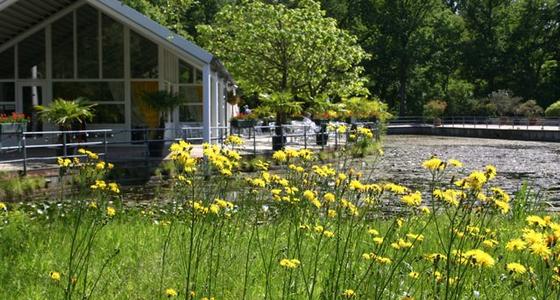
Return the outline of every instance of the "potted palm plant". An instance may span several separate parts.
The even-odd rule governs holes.
[[[160,157],[162,156],[165,143],[164,137],[165,125],[165,114],[166,114],[175,108],[180,104],[180,98],[176,95],[170,92],[161,89],[160,91],[148,92],[143,95],[142,99],[148,109],[145,113],[145,121],[150,130],[148,135],[149,139],[148,144],[149,153],[150,157]]]
[[[284,148],[286,141],[283,131],[282,124],[286,124],[289,117],[296,115],[301,114],[303,102],[295,101],[294,96],[289,92],[276,92],[269,95],[261,95],[260,99],[264,107],[275,114],[276,120],[275,134],[272,138],[273,143],[272,147],[274,151]]]
[[[90,103],[85,97],[80,97],[74,100],[56,99],[46,107],[41,105],[34,107],[39,113],[39,117],[44,121],[58,126],[60,131],[68,131],[74,129],[74,128],[85,129],[86,122],[92,120],[94,115],[94,108],[95,104]],[[73,141],[82,139],[81,135],[68,135],[68,137],[74,140],[66,140],[66,142],[75,142]],[[60,134],[58,144],[64,144],[64,136]],[[61,155],[63,150],[64,149],[57,149],[57,155]]]

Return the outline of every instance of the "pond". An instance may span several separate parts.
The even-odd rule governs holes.
[[[384,146],[385,154],[378,164],[373,174],[374,180],[388,180],[412,185],[420,184],[428,179],[429,174],[421,167],[421,163],[432,155],[436,155],[443,159],[455,158],[463,162],[465,171],[480,169],[489,164],[495,165],[498,170],[498,176],[494,181],[510,192],[516,192],[520,185],[525,181],[536,191],[540,191],[552,205],[551,210],[560,210],[560,143],[535,142],[506,140],[429,136],[403,135],[392,135],[386,137]]]

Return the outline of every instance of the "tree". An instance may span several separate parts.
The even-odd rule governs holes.
[[[398,97],[399,103],[399,114],[404,115],[407,111],[407,91],[411,76],[411,73],[425,54],[426,46],[431,38],[426,29],[429,28],[435,14],[435,9],[441,6],[437,0],[397,0],[393,1],[375,0],[364,0],[355,9],[361,13],[355,26],[362,44],[366,50],[374,55],[372,60],[367,62],[365,66],[372,79],[372,89],[383,98],[393,99]]]
[[[188,24],[193,21],[189,19],[187,13],[191,7],[196,4],[194,0],[123,0],[123,3],[139,11],[153,20],[186,38],[193,38],[188,31]]]
[[[468,39],[462,44],[464,48],[463,52],[464,58],[464,74],[467,79],[472,82],[477,82],[478,94],[483,95],[497,90],[503,87],[504,75],[508,73],[508,65],[507,63],[509,54],[506,50],[508,42],[508,35],[511,25],[511,19],[513,11],[513,0],[496,0],[492,1],[484,0],[463,0],[459,1],[459,13],[463,17],[468,34]]]
[[[246,94],[256,94],[289,93],[294,96],[294,101],[302,101],[306,107],[312,106],[315,100],[326,96],[333,97],[368,93],[363,86],[365,79],[361,76],[362,70],[359,64],[367,55],[357,43],[356,37],[337,27],[337,23],[334,19],[325,17],[325,13],[316,1],[301,1],[289,6],[282,4],[270,4],[259,1],[243,1],[239,4],[229,4],[224,6],[216,16],[212,24],[198,26],[199,37],[205,47],[223,60],[226,66]]]

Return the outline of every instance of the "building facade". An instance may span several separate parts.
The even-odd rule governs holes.
[[[35,105],[46,105],[58,98],[69,100],[84,96],[96,104],[94,121],[88,124],[88,129],[111,129],[120,130],[141,129],[147,127],[147,120],[153,113],[143,102],[142,97],[147,92],[166,90],[177,94],[183,103],[173,111],[168,113],[166,127],[179,129],[185,126],[200,126],[204,140],[209,141],[219,134],[218,127],[226,127],[234,107],[226,102],[227,93],[235,92],[234,82],[222,64],[210,53],[153,21],[136,11],[116,0],[0,0],[0,113],[20,112],[32,118],[27,130],[39,131],[53,128],[47,124],[41,124],[34,109]],[[134,134],[129,134],[126,138],[134,138]]]

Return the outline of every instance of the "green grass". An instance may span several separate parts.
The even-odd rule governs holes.
[[[166,289],[174,289],[181,299],[436,299],[551,299],[560,297],[560,224],[557,216],[526,218],[537,210],[538,206],[532,205],[539,197],[525,185],[513,198],[497,188],[493,166],[465,175],[450,166],[459,164],[433,158],[425,165],[428,188],[419,192],[394,184],[369,182],[368,176],[350,168],[356,164],[351,151],[336,154],[332,165],[319,163],[316,156],[305,150],[278,153],[274,172],[262,171],[268,167],[261,162],[252,162],[260,171],[249,174],[239,174],[240,157],[228,150],[212,148],[205,149],[206,162],[191,159],[189,144],[173,145],[174,162],[169,167],[169,189],[161,189],[156,198],[167,200],[143,205],[124,206],[117,185],[103,181],[109,170],[99,167],[99,158],[87,151],[88,159],[79,163],[69,161],[61,174],[72,174],[75,194],[58,201],[0,204],[0,299],[163,299]],[[512,238],[521,238],[527,247],[518,251],[509,251],[506,246]],[[523,264],[527,271],[517,275],[506,267],[514,262]],[[426,258],[439,252],[442,257],[433,261]],[[51,277],[51,272],[60,272],[60,279]],[[283,266],[288,259],[293,268]],[[435,190],[453,190],[449,194]]]
[[[272,218],[267,223],[254,226],[251,214],[239,213],[229,219],[205,220],[196,231],[198,256],[193,260],[198,262],[194,287],[198,299],[204,296],[213,296],[217,299],[241,299],[246,284],[246,299],[264,299],[266,291],[266,276],[269,272],[269,299],[307,299],[304,283],[312,277],[316,261],[318,280],[314,298],[320,298],[323,290],[339,277],[337,297],[345,289],[354,289],[365,299],[372,299],[382,280],[387,280],[391,267],[375,266],[380,275],[371,278],[357,290],[358,284],[370,264],[360,256],[376,249],[367,229],[376,228],[384,235],[393,224],[394,219],[365,219],[359,222],[343,221],[338,229],[335,220],[317,218],[316,222],[337,233],[343,246],[346,242],[347,251],[343,259],[339,253],[339,261],[335,262],[337,239],[323,239],[320,246],[316,248],[320,235],[312,231],[301,231],[301,250],[293,245],[288,249],[288,233],[295,228],[287,216]],[[169,220],[169,215],[160,215],[156,208],[145,210],[145,215],[136,209],[121,211],[101,231],[93,248],[92,265],[93,273],[98,273],[105,259],[118,248],[120,252],[110,263],[93,295],[92,299],[155,299],[162,295],[159,285],[162,268],[162,251],[169,229],[173,227],[163,276],[164,288],[176,288],[184,297],[185,281],[185,239],[190,233],[189,227],[177,218],[170,224],[162,224],[161,220]],[[53,212],[48,221],[43,218],[31,219],[28,214],[10,211],[0,232],[0,251],[2,255],[0,277],[3,287],[0,291],[0,299],[54,299],[63,297],[63,283],[49,279],[49,271],[60,271],[64,279],[70,249],[72,226],[72,215],[63,217]],[[412,217],[395,234],[393,239],[409,232],[423,232],[425,240],[416,244],[402,259],[382,298],[393,297],[409,292],[419,299],[435,297],[432,293],[437,289],[428,288],[433,282],[433,265],[423,262],[422,254],[441,251],[434,225],[422,230],[423,225],[429,216]],[[466,284],[463,298],[467,298],[476,289],[485,299],[512,298],[516,295],[530,295],[523,284],[515,288],[515,281],[509,279],[499,280],[506,262],[521,260],[517,256],[503,252],[503,243],[487,252],[497,259],[495,268],[478,270],[474,267],[473,273],[463,279]],[[493,220],[492,228],[497,228],[496,239],[506,241],[525,225],[523,220],[516,221],[506,218]],[[292,272],[279,267],[279,259],[297,257],[303,264]],[[385,253],[396,262],[402,256],[403,250],[387,249]],[[415,280],[407,275],[413,271],[420,272],[420,278]],[[339,275],[330,268],[343,262]],[[483,274],[484,281],[476,281],[479,272]],[[284,287],[291,272],[290,288]],[[445,226],[445,218],[440,218],[440,226]],[[245,208],[254,213],[257,206]]]

